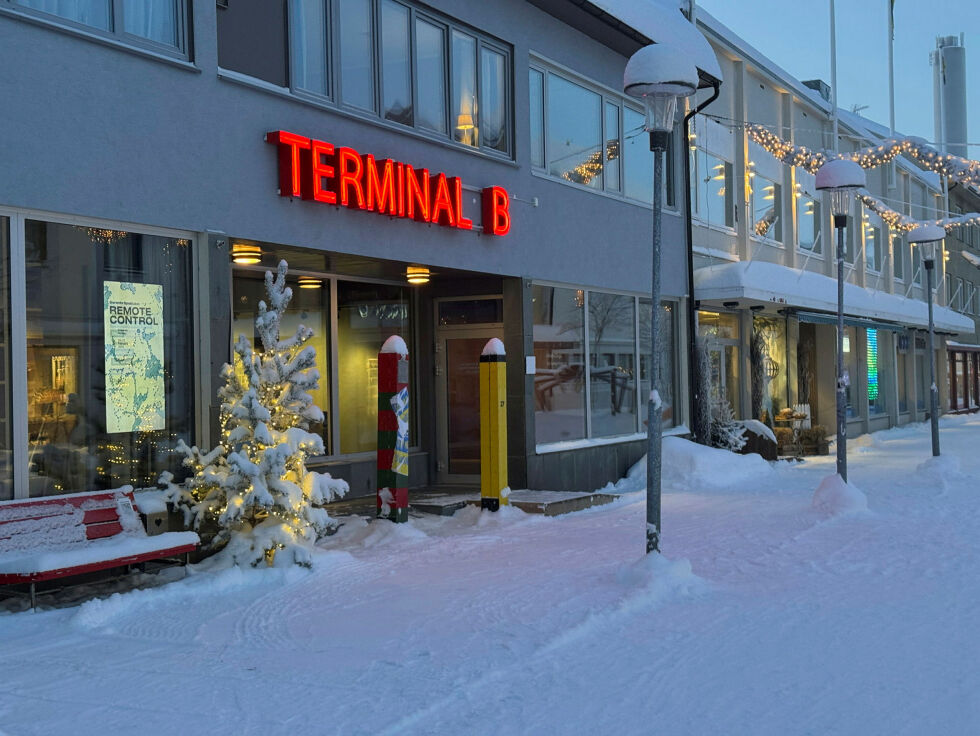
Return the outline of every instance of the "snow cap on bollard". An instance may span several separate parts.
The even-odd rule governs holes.
[[[505,356],[506,354],[503,342],[498,338],[491,338],[485,345],[481,354],[483,356],[488,356],[492,355],[497,356]]]
[[[391,335],[384,343],[380,351],[383,354],[389,354],[394,353],[404,357],[408,355],[408,351],[406,343],[399,335]]]

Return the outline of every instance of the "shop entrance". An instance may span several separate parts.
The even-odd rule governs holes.
[[[480,430],[479,359],[486,342],[492,338],[503,338],[502,313],[502,298],[497,296],[442,299],[436,301],[436,342],[435,355],[438,453],[437,458],[437,482],[444,484],[478,484],[480,469]]]

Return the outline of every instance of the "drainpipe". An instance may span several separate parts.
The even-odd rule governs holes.
[[[720,94],[721,79],[712,82],[713,92],[709,98],[685,115],[683,122],[683,132],[686,218],[686,236],[688,263],[688,318],[687,322],[689,350],[688,359],[689,403],[689,419],[693,433],[696,407],[699,400],[698,389],[699,385],[696,375],[696,302],[694,297],[693,256],[693,240],[691,206],[691,174],[689,144],[689,123],[692,118],[717,99]],[[694,440],[704,439],[695,436]]]

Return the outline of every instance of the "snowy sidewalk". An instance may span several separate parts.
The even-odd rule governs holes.
[[[966,734],[980,732],[980,590],[975,582],[980,565],[980,418],[952,417],[942,421],[943,459],[916,470],[929,456],[928,426],[917,425],[851,441],[850,481],[867,493],[870,511],[827,518],[809,507],[813,491],[834,466],[832,457],[771,466],[754,458],[707,456],[675,439],[666,448],[663,558],[643,559],[644,495],[629,491],[615,503],[552,519],[510,509],[493,515],[466,508],[450,518],[413,519],[408,525],[350,523],[324,542],[314,570],[197,570],[185,580],[68,609],[0,616],[0,732],[9,734],[116,733],[177,734],[307,733],[312,734]],[[637,488],[628,478],[617,490]]]

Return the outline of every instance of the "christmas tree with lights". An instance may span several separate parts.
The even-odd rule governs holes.
[[[316,406],[309,392],[318,388],[319,377],[314,346],[307,345],[314,331],[300,324],[293,336],[280,340],[280,323],[293,292],[286,285],[287,262],[280,261],[275,278],[270,271],[264,276],[268,302],[260,301],[255,325],[263,348],[257,353],[246,336],[240,335],[235,345],[238,366],[224,365],[222,375],[225,384],[219,389],[222,442],[208,453],[179,441],[176,448],[192,473],[182,484],[174,484],[172,474],[164,473],[160,480],[167,485],[166,499],[184,511],[186,521],[203,534],[206,551],[220,551],[238,564],[288,564],[311,565],[314,541],[336,525],[322,505],[347,493],[347,482],[306,469],[306,458],[324,454],[323,439],[309,431],[310,424],[323,422],[323,412]]]

